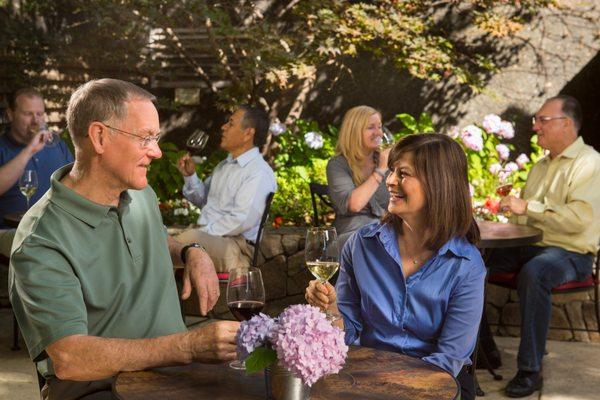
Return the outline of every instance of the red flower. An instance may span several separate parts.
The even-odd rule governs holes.
[[[280,227],[283,224],[284,220],[281,216],[278,216],[274,218],[273,225],[276,228]]]
[[[487,197],[483,207],[490,211],[489,212],[493,214],[497,214],[500,208],[500,200]]]

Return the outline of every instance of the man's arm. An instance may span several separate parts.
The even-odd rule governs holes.
[[[22,175],[27,164],[33,155],[40,151],[44,146],[44,138],[45,140],[44,132],[41,132],[36,135],[24,149],[16,156],[5,164],[0,167],[0,196],[6,192],[16,183],[21,175]]]
[[[82,335],[71,335],[58,340],[47,347],[46,351],[53,363],[55,373],[58,378],[63,380],[84,381],[98,380],[110,377],[122,371],[132,371],[177,364],[186,364],[194,361],[210,363],[222,362],[235,359],[236,353],[235,336],[240,323],[233,321],[220,321],[188,332],[148,339],[127,339],[105,338]]]
[[[206,315],[215,305],[220,295],[218,279],[214,265],[210,257],[204,250],[197,248],[189,248],[186,255],[187,261],[184,267],[183,287],[182,289],[181,298],[185,300],[191,295],[192,284],[195,287],[198,295],[201,315]],[[168,245],[172,261],[174,265],[182,265],[181,255],[181,251],[184,245],[173,238],[168,236]]]

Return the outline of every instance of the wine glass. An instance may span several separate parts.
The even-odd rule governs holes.
[[[496,188],[496,192],[499,196],[504,197],[508,196],[513,188],[513,184],[510,180],[508,175],[504,172],[500,172],[498,175],[497,183]]]
[[[314,277],[318,279],[321,284],[326,284],[339,268],[339,253],[337,235],[336,229],[332,227],[314,227],[307,230],[305,250],[305,259],[307,267]],[[327,317],[331,320],[340,319],[339,315],[326,311]]]
[[[260,269],[253,267],[242,267],[230,269],[227,287],[227,302],[229,310],[238,321],[245,321],[260,313],[264,306],[265,302],[265,293],[263,281]],[[237,360],[230,363],[230,367],[236,369],[245,369],[245,363]]]
[[[393,134],[387,127],[383,126],[382,127],[382,133],[383,133],[382,137],[381,148],[384,149],[391,147],[394,143],[394,138]]]
[[[26,197],[27,211],[29,208],[30,199],[36,191],[38,186],[38,179],[37,174],[35,170],[25,170],[21,177],[20,176],[18,184],[20,192]]]
[[[57,145],[59,141],[59,134],[54,131],[49,129],[47,124],[45,123],[47,122],[40,122],[35,130],[36,134],[40,132],[44,132],[44,142],[46,147],[53,147]]]
[[[193,150],[197,150],[198,151],[204,149],[209,140],[209,136],[202,130],[197,130],[189,136],[186,143],[187,147]]]

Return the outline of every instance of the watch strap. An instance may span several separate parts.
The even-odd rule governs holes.
[[[198,248],[205,252],[206,252],[206,250],[201,244],[197,243],[191,243],[186,245],[181,249],[180,256],[181,259],[183,264],[186,264],[187,260],[187,251],[191,248]]]

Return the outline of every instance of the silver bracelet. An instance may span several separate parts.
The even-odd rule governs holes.
[[[376,173],[383,179],[385,179],[386,175],[386,174],[388,171],[388,169],[379,168],[375,168],[374,171]]]

